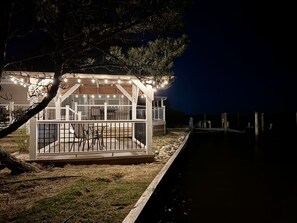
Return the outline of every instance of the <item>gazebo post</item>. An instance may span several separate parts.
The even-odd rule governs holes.
[[[36,160],[37,158],[37,139],[38,141],[37,134],[37,130],[38,126],[36,124],[36,117],[32,117],[30,120],[30,141],[29,156],[31,160]]]
[[[60,95],[61,97],[61,93],[60,89],[59,89],[55,98],[55,105],[56,115],[55,119],[57,120],[61,120],[61,99]]]
[[[152,154],[152,145],[153,127],[152,109],[153,94],[153,90],[151,85],[147,85],[146,88],[147,88],[146,103],[146,138],[147,154]]]
[[[29,126],[30,131],[29,132],[30,137],[29,144],[29,156],[31,160],[36,160],[37,158],[37,144],[38,142],[37,131],[38,133],[37,129],[38,127],[36,123],[36,116],[35,116],[31,118],[29,122],[30,122]],[[36,102],[38,101],[37,97],[32,97],[30,101],[30,105],[32,105]]]
[[[152,154],[152,143],[153,129],[152,110],[152,102],[154,99],[154,94],[153,89],[151,85],[146,85],[146,86],[138,79],[133,79],[132,81],[146,96],[146,142],[147,154]]]
[[[133,83],[132,88],[132,120],[136,120],[136,111],[138,96],[138,92],[139,90]]]
[[[136,111],[137,107],[138,93],[139,89],[134,83],[132,86],[132,98],[131,96],[132,102],[132,121],[136,120]],[[135,140],[135,124],[133,121],[132,127],[132,139]]]

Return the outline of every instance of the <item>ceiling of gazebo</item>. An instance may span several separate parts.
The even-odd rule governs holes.
[[[73,94],[122,94],[120,90],[117,88],[115,84],[102,84],[98,85],[94,84],[80,84],[80,85],[77,90],[75,90]],[[129,85],[120,85],[125,89],[126,93],[127,91],[130,95],[132,91],[132,86],[131,84]],[[70,87],[70,86],[74,86],[72,85],[64,85],[66,86],[62,88],[61,92],[62,94],[68,91]]]

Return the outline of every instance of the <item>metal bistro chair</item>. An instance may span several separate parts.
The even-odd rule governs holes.
[[[72,130],[72,131],[70,130],[74,135],[72,143],[70,150],[70,152],[77,141],[78,143],[78,150],[83,142],[83,146],[82,150],[84,151],[84,149],[85,145],[89,138],[88,133],[89,133],[88,129],[85,128],[85,124],[78,124],[74,123],[76,124],[71,124]]]
[[[99,125],[97,126],[93,126],[89,128],[89,135],[91,136],[92,142],[92,148],[94,148],[94,146],[96,143],[96,141],[98,145],[100,150],[101,150],[105,147],[107,147],[104,144],[103,138],[103,134],[104,128],[107,126]]]

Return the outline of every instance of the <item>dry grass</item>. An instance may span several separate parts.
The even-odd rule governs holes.
[[[111,223],[121,222],[129,212],[138,199],[169,158],[169,156],[164,155],[160,157],[160,151],[169,145],[173,146],[177,148],[186,133],[184,129],[177,131],[171,131],[163,136],[155,136],[153,139],[153,149],[158,155],[158,161],[149,164],[131,165],[68,165],[62,168],[47,168],[37,173],[29,173],[16,176],[10,175],[7,169],[0,171],[0,222],[113,222]]]

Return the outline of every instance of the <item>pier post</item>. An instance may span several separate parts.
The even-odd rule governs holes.
[[[223,113],[222,117],[222,121],[224,130],[224,133],[227,134],[228,124],[227,117],[227,113],[225,113],[227,112]]]
[[[258,112],[255,112],[255,137],[256,143],[258,141],[259,133],[259,125]]]

